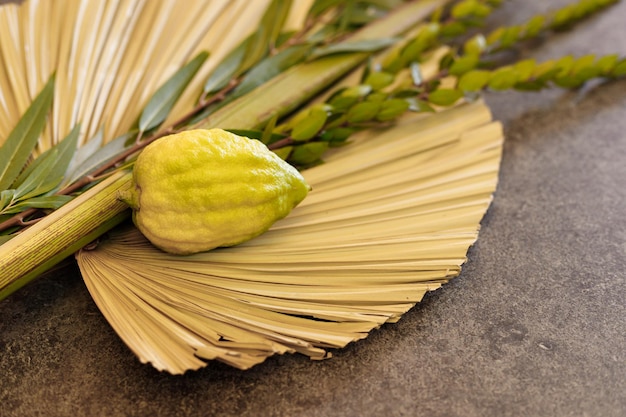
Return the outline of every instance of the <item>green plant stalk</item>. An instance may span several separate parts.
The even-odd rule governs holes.
[[[5,298],[75,252],[120,223],[129,216],[130,212],[127,205],[118,199],[119,193],[131,186],[131,175],[128,171],[113,175],[10,240],[0,247],[0,300]],[[275,115],[283,115],[301,105],[365,60],[369,55],[365,53],[349,53],[324,58],[291,68],[262,86],[222,108],[202,123],[203,128],[215,127],[248,129],[258,127]],[[399,36],[451,0],[425,0],[406,4],[389,13],[386,17],[372,23],[354,34],[350,40],[360,40]]]
[[[17,236],[0,246],[0,300],[4,298],[34,279],[53,266],[89,243],[127,218],[130,213],[127,205],[118,199],[118,195],[121,191],[130,187],[131,172],[126,171],[117,173],[46,217]]]

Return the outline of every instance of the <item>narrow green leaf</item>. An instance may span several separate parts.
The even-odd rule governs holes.
[[[390,46],[397,42],[398,38],[380,38],[376,39],[343,42],[322,47],[320,47],[314,50],[311,55],[311,59],[317,59],[321,57],[334,54],[356,52],[374,52]]]
[[[68,202],[72,200],[72,196],[58,195],[53,195],[49,196],[45,196],[32,198],[21,203],[17,204],[10,209],[6,211],[6,214],[16,214],[28,209],[32,208],[41,209],[52,209],[56,210]]]
[[[62,187],[68,185],[72,178],[73,173],[90,157],[102,146],[104,135],[104,129],[100,128],[92,138],[87,141],[84,145],[78,148],[69,165],[66,170]]]
[[[247,49],[247,45],[251,37],[247,37],[234,49],[229,53],[213,71],[205,82],[203,90],[205,94],[210,94],[218,91],[227,86],[230,80],[237,76]]]
[[[328,11],[332,8],[344,3],[344,0],[315,0],[311,6],[308,12],[308,16],[315,18]]]
[[[430,93],[428,97],[428,101],[433,104],[443,106],[448,106],[453,104],[463,96],[463,94],[460,90],[452,89],[445,89],[441,88],[443,89],[438,89]]]
[[[353,123],[358,123],[363,122],[374,119],[381,107],[381,103],[373,102],[361,102],[351,107],[348,111],[346,115],[348,122]]]
[[[58,155],[58,149],[54,149],[53,151],[36,160],[36,165],[16,190],[16,200],[24,200],[36,196],[44,194],[53,189],[60,182],[61,178],[51,178],[50,174],[53,168]]]
[[[45,125],[48,113],[52,102],[54,91],[54,76],[52,76],[21,118],[7,138],[0,150],[0,191],[10,187],[19,175],[26,164],[32,152]]]
[[[11,205],[15,200],[15,194],[16,190],[12,189],[7,189],[9,190],[4,190],[0,192],[0,213],[5,208]]]
[[[292,0],[274,0],[271,5],[272,9],[271,10],[272,14],[268,14],[267,19],[270,26],[269,44],[272,46],[275,46],[289,14],[292,4]]]
[[[64,182],[70,184],[86,175],[87,175],[106,163],[129,147],[127,143],[130,138],[136,137],[138,132],[132,131],[117,137],[94,152],[76,168],[69,177],[69,181]]]
[[[249,71],[242,80],[238,87],[233,91],[232,98],[236,98],[244,95],[291,67],[305,60],[312,48],[312,45],[307,44],[291,46],[273,56],[267,57]]]
[[[139,119],[138,127],[141,132],[147,131],[160,125],[167,117],[175,104],[199,69],[208,57],[208,52],[201,52],[193,59],[179,70],[162,86],[157,90],[148,102]]]
[[[270,142],[273,135],[273,132],[276,126],[278,119],[278,114],[274,114],[269,120],[265,126],[263,131],[261,140],[264,144],[268,144]]]
[[[14,187],[18,187],[31,172],[40,160],[47,157],[48,154],[52,152],[56,152],[56,156],[54,159],[54,164],[48,173],[48,177],[53,178],[64,178],[68,168],[77,150],[77,145],[80,129],[80,125],[76,125],[64,139],[53,147],[48,150],[38,157],[36,161],[29,165],[27,169],[23,171],[19,178],[16,181]]]

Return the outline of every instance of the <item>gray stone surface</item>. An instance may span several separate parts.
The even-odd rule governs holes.
[[[315,363],[301,356],[275,357],[245,373],[214,362],[203,370],[176,377],[161,373],[139,363],[102,318],[74,267],[69,266],[0,302],[0,416],[418,416],[588,416],[617,417],[626,415],[626,79],[579,93],[547,92],[536,94],[506,93],[486,95],[497,119],[503,121],[507,135],[499,187],[493,204],[483,222],[481,234],[460,277],[428,297],[398,323],[382,327],[366,339],[334,353],[334,359]],[[578,27],[575,32],[561,35],[531,51],[536,58],[545,59],[567,53],[626,53],[626,2]],[[492,24],[515,22],[565,1],[510,1],[494,17]]]

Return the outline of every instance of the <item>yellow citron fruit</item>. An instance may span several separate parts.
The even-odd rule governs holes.
[[[164,137],[147,146],[138,157],[133,170],[133,185],[130,192],[119,197],[133,208],[133,221],[140,231],[157,247],[167,252],[178,254],[190,254],[209,250],[218,247],[238,245],[267,231],[274,222],[284,217],[305,198],[310,188],[298,171],[267,148],[263,143],[219,129],[191,130]]]

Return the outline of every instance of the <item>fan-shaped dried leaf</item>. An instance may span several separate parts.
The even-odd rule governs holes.
[[[325,164],[302,172],[314,190],[288,217],[276,223],[267,233],[241,245],[184,257],[165,254],[156,249],[133,227],[116,231],[93,251],[83,250],[76,256],[89,291],[112,326],[141,360],[174,374],[205,366],[205,361],[215,359],[245,370],[272,355],[297,352],[318,360],[329,356],[328,349],[337,348],[367,336],[368,332],[384,323],[395,321],[425,295],[458,274],[468,248],[477,237],[479,222],[489,204],[496,184],[502,141],[501,126],[490,122],[490,114],[482,103],[475,103],[430,116],[413,118],[387,131],[360,134],[352,144],[329,155]]]

